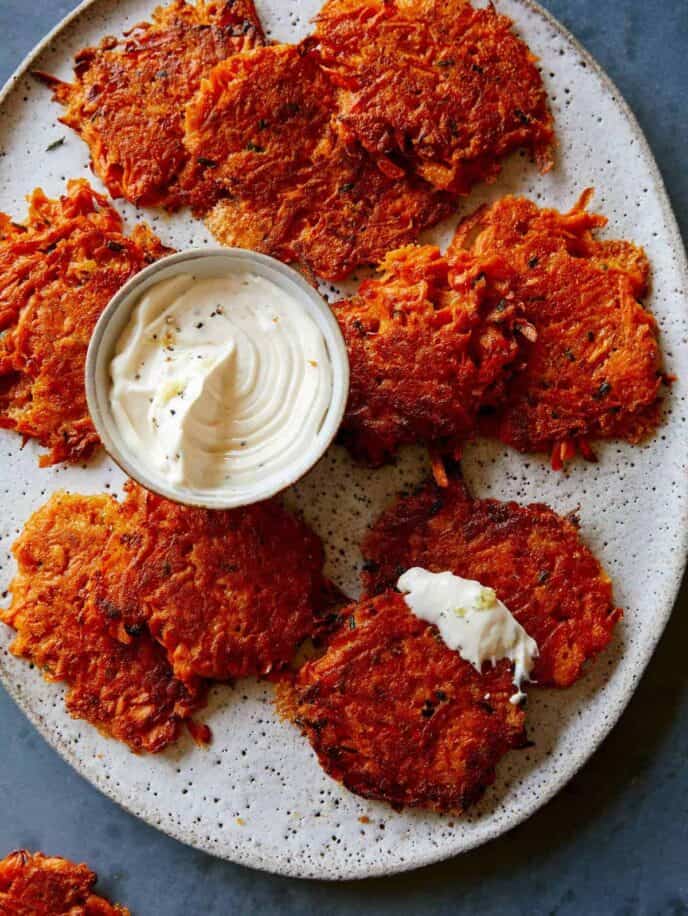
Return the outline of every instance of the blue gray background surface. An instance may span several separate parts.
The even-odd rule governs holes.
[[[226,914],[306,914],[327,911],[330,916],[359,913],[394,914],[583,914],[587,915],[688,914],[688,591],[685,586],[670,624],[640,686],[618,726],[591,761],[560,795],[527,823],[489,845],[446,863],[397,877],[337,885],[278,878],[231,865],[185,847],[126,814],[74,773],[39,735],[0,688],[0,858],[12,848],[27,847],[87,862],[101,874],[100,888],[140,916],[219,916]],[[688,0],[545,0],[544,5],[576,35],[616,82],[644,128],[665,179],[685,239],[688,232]],[[74,6],[77,0],[0,0],[0,83],[7,78],[25,54]]]

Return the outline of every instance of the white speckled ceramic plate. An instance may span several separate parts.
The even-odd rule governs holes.
[[[564,692],[531,690],[527,724],[535,747],[506,757],[499,768],[497,783],[466,819],[456,819],[409,811],[401,813],[353,796],[322,773],[307,742],[274,714],[271,686],[251,681],[214,689],[207,716],[215,734],[210,750],[197,749],[189,740],[159,757],[138,757],[65,713],[61,687],[45,683],[32,668],[7,654],[11,631],[0,627],[0,672],[4,684],[43,734],[81,774],[136,815],[185,842],[234,861],[280,873],[307,877],[349,878],[396,872],[460,853],[510,829],[544,804],[582,765],[611,728],[631,696],[669,616],[679,585],[688,540],[686,450],[688,364],[685,255],[658,170],[635,120],[612,84],[565,30],[529,0],[497,0],[539,56],[553,107],[560,145],[556,170],[541,177],[524,158],[514,157],[496,184],[467,198],[462,212],[507,192],[517,191],[566,209],[588,184],[598,188],[595,206],[610,217],[608,235],[629,237],[645,246],[655,270],[650,306],[659,319],[668,369],[680,378],[668,396],[665,423],[656,438],[642,448],[611,444],[599,448],[599,464],[574,463],[566,474],[551,472],[543,459],[520,456],[491,443],[478,443],[465,454],[465,472],[476,493],[521,501],[544,500],[561,513],[580,507],[582,534],[610,571],[626,615],[615,642],[574,689]],[[30,65],[68,78],[74,52],[108,33],[117,33],[146,17],[153,4],[144,0],[87,0],[22,66],[0,99],[0,208],[23,219],[25,195],[37,184],[53,195],[61,193],[65,178],[88,174],[86,147],[56,120],[59,112],[46,90],[26,75]],[[422,455],[409,450],[396,467],[372,473],[354,467],[343,452],[335,448],[289,496],[289,502],[302,509],[327,545],[329,573],[352,595],[357,591],[358,542],[366,527],[400,487],[418,481],[426,472]],[[87,467],[37,469],[37,449],[4,432],[0,438],[2,588],[14,573],[9,548],[26,517],[57,487],[92,493],[121,487],[121,473],[102,456]],[[290,41],[304,35],[319,0],[256,0],[265,25],[274,38]],[[150,212],[147,216],[165,242],[181,247],[209,241],[201,224],[182,214],[169,219]],[[445,244],[452,228],[448,225],[432,235]],[[52,153],[45,148],[61,136],[66,142]]]

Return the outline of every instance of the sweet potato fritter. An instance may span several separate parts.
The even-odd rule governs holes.
[[[108,635],[108,622],[94,600],[94,586],[109,538],[126,536],[118,502],[109,496],[82,496],[57,493],[29,519],[13,548],[20,569],[10,587],[12,598],[10,609],[0,610],[0,620],[17,630],[17,636],[11,647],[12,653],[38,665],[50,680],[65,682],[69,687],[66,697],[67,708],[74,717],[85,719],[102,731],[128,744],[133,751],[158,752],[178,737],[183,721],[204,704],[204,690],[198,683],[185,686],[174,678],[162,647],[141,627],[131,630],[127,645]]]
[[[401,595],[392,591],[344,609],[344,622],[321,658],[306,663],[298,672],[289,703],[295,719],[312,744],[325,771],[360,796],[387,801],[395,806],[422,806],[442,812],[461,812],[477,799],[494,780],[496,763],[509,749],[524,745],[524,710],[508,701],[513,692],[511,665],[506,660],[485,669],[482,675],[442,642],[436,629],[411,613]]]
[[[540,208],[524,198],[506,197],[488,208],[482,208],[459,225],[449,255],[469,251],[479,256],[503,255],[518,275],[517,289],[528,318],[537,329],[537,340],[526,348],[523,370],[513,379],[506,404],[484,422],[484,429],[521,451],[552,451],[553,467],[558,467],[579,448],[590,458],[588,438],[622,438],[635,444],[653,431],[659,422],[659,389],[663,380],[656,322],[638,300],[647,292],[649,265],[642,249],[627,241],[600,241],[593,232],[607,222],[603,217],[585,212],[591,194],[588,190],[569,213]]]
[[[477,181],[495,179],[501,157],[520,146],[532,150],[544,170],[550,167],[553,126],[545,91],[534,58],[525,43],[514,34],[511,21],[490,6],[476,10],[465,0],[329,0],[318,15],[314,38],[325,67],[342,89],[340,122],[347,140],[357,140],[376,158],[384,172],[396,171],[400,162],[411,162],[419,175],[438,188],[466,194]]]
[[[0,861],[0,915],[5,916],[129,916],[129,910],[119,905],[112,905],[92,891],[98,878],[86,865],[73,863],[61,857],[51,857],[38,853],[32,854],[25,850],[17,850]]]
[[[249,675],[263,675],[287,666],[300,642],[319,628],[318,611],[327,604],[322,569],[324,558],[321,540],[304,524],[273,500],[230,511],[212,511],[182,506],[157,496],[129,482],[126,500],[121,509],[124,536],[112,539],[101,561],[97,602],[102,612],[111,622],[111,631],[124,641],[145,626],[165,648],[176,676],[186,683],[193,683],[197,676],[226,680]]]
[[[83,49],[76,57],[75,82],[71,84],[40,74],[53,89],[55,99],[67,109],[61,120],[80,134],[90,149],[93,168],[113,197],[123,197],[138,205],[162,205],[173,210],[193,200],[190,189],[184,189],[185,173],[190,167],[183,143],[183,108],[195,92],[202,77],[221,61],[235,53],[261,44],[265,38],[252,0],[200,0],[193,4],[177,0],[154,11],[150,23],[140,24],[120,40],[108,36],[96,47]]]
[[[234,56],[214,69],[187,108],[185,141],[199,172],[191,181],[198,188],[206,189],[209,204],[219,195],[224,198],[208,216],[208,226],[222,243],[257,249],[286,261],[298,261],[325,279],[340,280],[358,265],[377,261],[390,249],[414,240],[422,228],[435,224],[451,211],[454,201],[450,195],[434,192],[427,182],[401,174],[392,178],[383,175],[369,156],[357,147],[347,148],[335,130],[336,91],[316,60],[303,46],[276,45]]]
[[[42,466],[64,461],[79,461],[88,457],[99,442],[87,409],[83,376],[86,353],[94,325],[110,298],[131,276],[167,251],[145,225],[138,225],[130,237],[124,236],[121,218],[104,197],[95,193],[86,181],[70,181],[65,197],[51,201],[38,189],[31,196],[27,225],[19,227],[3,215],[0,219],[0,326],[6,330],[0,341],[0,426],[15,430],[25,438],[34,438],[50,451],[39,459]]]
[[[607,646],[622,612],[614,606],[610,581],[589,549],[583,544],[573,520],[560,517],[542,503],[526,506],[489,499],[481,500],[471,498],[462,480],[452,471],[446,489],[430,483],[411,496],[399,499],[377,521],[366,536],[362,549],[364,560],[363,582],[367,595],[376,594],[396,585],[400,573],[416,565],[435,572],[449,570],[457,575],[478,581],[493,589],[540,648],[532,676],[539,685],[569,686],[580,677],[584,663]]]
[[[451,266],[434,246],[410,246],[388,254],[380,268],[381,276],[363,282],[355,296],[332,306],[346,340],[351,370],[351,387],[341,438],[355,456],[375,466],[392,456],[399,445],[414,442],[457,444],[473,429],[479,406],[497,403],[502,395],[508,366],[519,353],[517,328],[527,329],[512,294],[510,272],[500,259],[458,258]]]

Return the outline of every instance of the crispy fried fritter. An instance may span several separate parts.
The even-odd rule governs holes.
[[[499,259],[458,258],[451,266],[434,246],[410,246],[388,254],[380,268],[380,277],[362,282],[357,295],[332,306],[347,343],[351,370],[350,394],[341,437],[354,455],[376,466],[393,455],[399,445],[413,442],[456,444],[472,431],[479,406],[498,402],[503,392],[507,368],[520,351],[515,329],[526,327],[512,294],[510,272]]]
[[[0,915],[5,916],[129,916],[129,910],[119,905],[112,905],[92,891],[98,878],[86,865],[73,863],[61,857],[51,857],[38,853],[32,854],[25,850],[17,850],[0,861]]]
[[[420,176],[439,188],[466,194],[477,181],[493,179],[499,170],[499,159],[519,146],[532,150],[544,170],[551,166],[550,150],[553,140],[553,126],[545,91],[533,55],[512,30],[510,20],[490,6],[476,10],[465,0],[329,0],[318,15],[314,38],[325,67],[342,89],[340,122],[346,138],[358,140],[376,158],[385,172],[395,169],[400,161],[411,161]]]
[[[48,200],[40,189],[31,195],[28,223],[23,227],[14,226],[0,241],[0,327],[8,329],[0,340],[0,426],[13,429],[26,438],[34,438],[49,451],[40,458],[41,465],[87,459],[99,442],[87,409],[83,375],[88,344],[99,315],[117,290],[134,274],[167,251],[145,225],[138,225],[130,237],[124,236],[121,218],[104,197],[95,193],[86,181],[71,181],[65,196],[58,200]]]
[[[103,614],[110,619],[113,632],[122,640],[145,626],[165,648],[176,676],[186,683],[201,677],[224,679],[266,674],[287,666],[300,642],[319,628],[318,611],[327,612],[322,569],[324,558],[322,544],[316,534],[274,500],[230,511],[212,511],[187,507],[165,500],[130,482],[121,512],[124,536],[112,539],[102,559],[97,600]]]
[[[301,264],[311,273],[334,282],[345,279],[357,266],[375,264],[390,250],[416,240],[423,229],[436,224],[450,214],[455,204],[449,196],[433,193],[425,182],[411,178],[389,180],[373,167],[367,158],[345,149],[330,132],[321,149],[322,163],[304,178],[301,185],[286,190],[278,211],[268,204],[222,199],[208,215],[207,226],[221,244],[252,248],[289,262]]]
[[[20,570],[10,586],[12,601],[8,610],[0,610],[0,620],[17,630],[17,636],[11,647],[12,653],[38,665],[49,679],[67,683],[66,707],[74,717],[86,719],[100,730],[128,744],[133,751],[157,752],[177,738],[183,722],[204,703],[204,690],[198,682],[185,686],[174,678],[162,647],[141,627],[131,630],[127,645],[108,634],[109,623],[94,600],[95,583],[109,539],[127,536],[118,502],[109,496],[82,496],[57,493],[29,519],[13,548]]]
[[[528,318],[537,329],[537,340],[527,348],[523,369],[512,382],[506,404],[485,421],[485,430],[521,451],[551,451],[556,468],[579,447],[589,457],[588,438],[622,438],[634,444],[653,431],[659,421],[659,389],[663,379],[657,325],[638,300],[647,292],[649,265],[642,249],[627,241],[599,241],[593,232],[607,222],[603,217],[585,212],[591,192],[586,192],[568,214],[541,208],[523,198],[506,197],[488,208],[482,208],[460,224],[449,254],[470,251],[478,256],[502,255],[518,274],[517,289]]]
[[[5,329],[13,322],[30,297],[44,282],[41,271],[50,254],[79,230],[97,230],[103,233],[120,232],[122,228],[121,218],[115,210],[83,180],[75,180],[68,183],[67,193],[59,199],[49,199],[39,188],[29,197],[29,209],[26,224],[19,224],[6,214],[0,212],[0,329]]]
[[[54,88],[54,97],[67,109],[61,120],[80,134],[90,148],[93,168],[113,197],[124,197],[138,205],[162,205],[173,210],[194,199],[189,189],[183,190],[184,176],[190,167],[183,143],[183,108],[196,91],[202,77],[221,61],[239,51],[263,43],[262,29],[252,0],[199,0],[194,4],[174,0],[169,5],[155,9],[150,22],[140,24],[120,40],[108,36],[96,47],[83,49],[76,57],[75,82],[70,84],[42,76]]]
[[[366,536],[362,549],[364,560],[363,582],[367,594],[375,594],[395,586],[400,573],[416,565],[435,572],[448,570],[457,575],[478,581],[493,589],[540,648],[532,676],[539,685],[570,686],[581,675],[584,663],[607,646],[622,612],[614,606],[610,580],[590,550],[584,545],[573,521],[559,516],[542,503],[526,506],[489,499],[472,499],[461,479],[452,472],[446,489],[430,483],[413,495],[399,499],[377,521]]]
[[[354,792],[365,797],[387,801],[396,806],[421,806],[444,812],[460,812],[476,801],[494,780],[496,763],[508,750],[524,744],[524,711],[508,701],[513,692],[511,665],[504,660],[480,674],[456,652],[448,649],[435,629],[411,613],[400,593],[387,592],[344,610],[345,620],[321,658],[306,663],[297,674],[290,704],[296,721],[312,744],[325,771]]]
[[[274,45],[232,56],[214,69],[201,83],[200,90],[186,109],[185,144],[201,168],[231,195],[245,196],[251,201],[266,203],[278,193],[278,204],[286,188],[295,183],[302,170],[309,166],[334,112],[335,90],[313,56],[306,54],[301,46]]]
[[[314,57],[301,46],[277,45],[234,56],[214,69],[188,107],[186,117],[186,144],[201,173],[191,179],[196,188],[206,188],[209,203],[218,195],[224,198],[208,216],[209,228],[223,244],[254,248],[287,261],[299,261],[325,279],[340,280],[358,265],[377,261],[389,250],[416,239],[421,229],[436,223],[450,212],[455,201],[450,195],[437,193],[425,182],[402,174],[387,178],[359,147],[347,147],[335,130],[336,91]]]

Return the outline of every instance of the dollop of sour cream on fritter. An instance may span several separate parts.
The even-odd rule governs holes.
[[[419,567],[408,569],[398,580],[397,587],[403,594],[406,604],[416,616],[436,626],[445,644],[481,672],[484,664],[488,662],[494,665],[501,659],[509,659],[514,667],[513,679],[516,691],[509,701],[515,704],[521,702],[525,696],[521,686],[528,681],[538,653],[538,646],[491,589],[476,581],[463,578],[448,572],[434,573]]]

